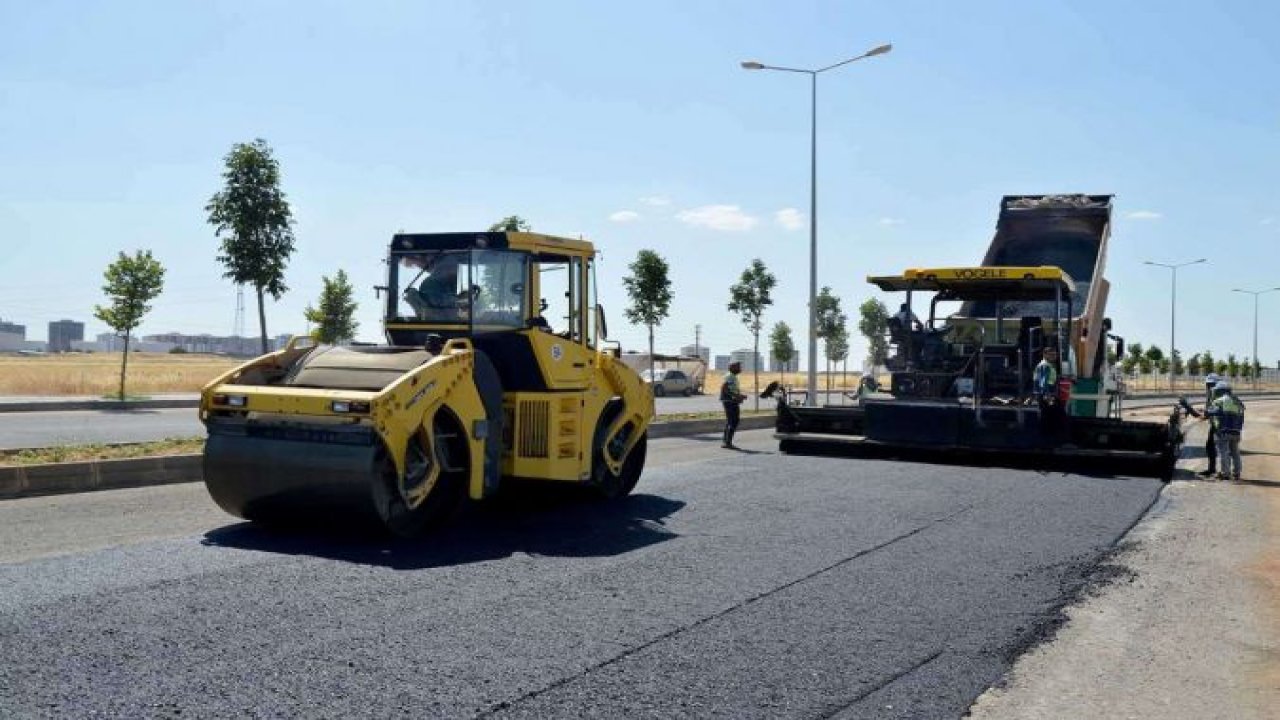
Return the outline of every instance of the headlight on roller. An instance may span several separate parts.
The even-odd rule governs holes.
[[[351,414],[349,413],[364,414],[370,413],[370,402],[361,401],[334,400],[331,404],[331,410],[336,413]]]

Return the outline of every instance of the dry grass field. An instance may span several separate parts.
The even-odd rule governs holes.
[[[114,394],[118,389],[121,358],[120,353],[93,353],[38,356],[0,356],[0,396],[100,396]],[[159,354],[137,353],[130,355],[126,388],[128,395],[142,395],[160,393],[195,392],[215,376],[242,362],[236,359],[207,355]]]

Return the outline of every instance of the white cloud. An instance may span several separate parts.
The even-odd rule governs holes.
[[[668,197],[661,195],[654,195],[639,198],[639,202],[645,205],[653,207],[662,207],[670,205],[671,201]]]
[[[1274,218],[1269,217],[1261,220],[1260,223],[1261,225],[1266,226],[1274,224],[1275,220]]]
[[[690,225],[706,227],[711,229],[723,231],[743,231],[750,230],[758,223],[758,219],[744,213],[738,205],[707,205],[682,211],[676,215],[677,219]]]
[[[637,212],[629,210],[620,210],[609,215],[608,220],[619,223],[626,223],[638,220],[640,216]]]
[[[881,217],[878,222],[881,226],[889,227],[901,225],[905,224],[905,220],[899,218],[887,217]]]
[[[774,215],[776,223],[788,231],[800,230],[804,225],[804,217],[800,211],[795,208],[785,208],[775,212]]]
[[[1136,220],[1155,220],[1160,219],[1163,217],[1161,213],[1148,210],[1138,210],[1130,212],[1125,215],[1126,218]]]

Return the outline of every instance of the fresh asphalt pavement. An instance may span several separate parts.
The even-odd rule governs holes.
[[[742,434],[743,452],[721,450],[713,435],[653,441],[647,470],[634,496],[609,507],[571,496],[522,493],[471,509],[443,532],[416,542],[392,542],[360,537],[270,532],[219,514],[197,484],[0,501],[0,717],[726,717],[960,717],[1021,651],[1061,621],[1060,607],[1081,585],[1096,562],[1156,499],[1158,480],[862,459],[776,455],[768,431]]]

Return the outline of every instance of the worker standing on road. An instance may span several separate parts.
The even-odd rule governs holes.
[[[1048,432],[1056,432],[1059,427],[1058,417],[1060,408],[1057,401],[1058,361],[1058,353],[1055,347],[1045,347],[1043,353],[1043,357],[1034,369],[1033,378],[1033,394],[1040,408],[1042,430]]]
[[[722,448],[737,449],[733,444],[733,437],[740,421],[740,405],[747,397],[741,393],[738,375],[742,368],[741,363],[733,362],[728,367],[729,374],[725,378],[720,390],[720,398],[726,414],[726,422],[723,433]]]
[[[1214,387],[1214,400],[1205,413],[1216,421],[1218,436],[1216,440],[1219,456],[1219,469],[1218,478],[1224,480],[1230,479],[1236,481],[1241,479],[1242,465],[1239,447],[1244,421],[1244,405],[1232,394],[1230,384],[1225,380],[1217,383]]]
[[[1218,454],[1216,443],[1216,419],[1208,415],[1208,411],[1214,401],[1214,386],[1222,380],[1217,374],[1212,372],[1205,376],[1205,417],[1209,418],[1210,425],[1205,446],[1205,453],[1208,460],[1208,468],[1199,474],[1203,477],[1212,477],[1216,475]]]

